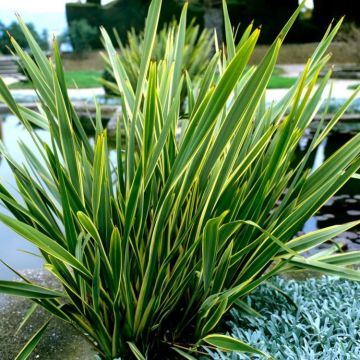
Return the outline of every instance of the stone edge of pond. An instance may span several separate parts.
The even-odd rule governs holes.
[[[45,321],[49,318],[49,314],[43,309],[37,309],[28,322],[18,334],[15,334],[18,327],[22,321],[24,316],[32,303],[29,299],[14,297],[0,294],[0,360],[13,360],[16,356],[18,352],[28,340]],[[53,318],[51,321],[45,333],[43,338],[29,359],[34,360],[40,359],[49,360],[94,360],[95,353],[91,346],[92,345],[70,325],[58,319]],[[40,285],[52,288],[59,288],[59,284],[50,274],[43,270],[39,269],[22,271],[21,273],[32,281]]]

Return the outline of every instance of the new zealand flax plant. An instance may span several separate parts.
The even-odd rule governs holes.
[[[286,25],[258,66],[247,66],[261,31],[250,25],[236,45],[224,0],[223,6],[226,31],[226,53],[218,49],[203,74],[198,88],[182,63],[186,24],[186,4],[183,10],[176,35],[168,40],[165,60],[157,62],[151,60],[162,0],[153,0],[147,17],[139,76],[136,87],[132,87],[122,63],[106,32],[102,30],[103,40],[121,96],[122,112],[118,120],[115,149],[110,149],[106,133],[101,124],[101,107],[97,106],[95,139],[88,138],[68,96],[58,49],[55,41],[53,59],[47,59],[20,18],[20,23],[34,56],[34,61],[12,40],[15,52],[25,66],[39,98],[39,112],[34,112],[15,102],[4,82],[0,81],[0,96],[31,135],[39,156],[22,143],[25,163],[19,163],[2,145],[1,152],[16,177],[18,195],[14,196],[1,184],[0,195],[3,204],[14,216],[0,215],[1,221],[40,249],[46,269],[58,279],[62,286],[61,290],[40,287],[19,274],[23,282],[0,281],[0,291],[7,294],[27,297],[54,316],[68,322],[91,339],[103,359],[172,359],[182,356],[188,359],[196,358],[204,345],[228,351],[260,353],[241,341],[219,334],[219,322],[232,306],[249,312],[242,299],[270,277],[281,272],[308,269],[360,281],[360,272],[348,266],[360,262],[360,252],[336,253],[324,252],[305,258],[302,253],[357,225],[360,221],[335,226],[298,236],[303,224],[356,173],[360,166],[360,134],[356,135],[313,172],[308,170],[308,159],[342,116],[358,91],[337,112],[328,123],[320,124],[305,155],[294,164],[294,152],[317,112],[332,70],[322,80],[318,77],[331,58],[325,54],[341,23],[329,28],[295,84],[281,100],[266,106],[265,92],[285,37],[300,11],[300,7]],[[26,345],[20,358],[25,358],[36,345],[46,327],[46,323]],[[49,131],[52,140],[48,143],[41,141],[33,124]],[[180,109],[183,83],[187,92],[186,112]]]
[[[197,83],[201,78],[211,58],[212,50],[214,46],[213,33],[210,29],[204,29],[200,32],[200,26],[195,23],[194,18],[186,28],[184,44],[182,48],[182,65],[187,71],[192,81]],[[136,88],[140,72],[140,68],[144,43],[144,33],[137,34],[133,28],[127,35],[127,44],[123,43],[115,30],[115,32],[120,60],[122,63],[128,79],[132,87]],[[152,59],[158,62],[164,59],[169,59],[169,49],[174,57],[175,54],[169,45],[174,43],[174,38],[179,29],[176,20],[171,23],[166,25],[156,34],[155,41],[152,52]],[[106,65],[103,77],[101,80],[107,93],[117,96],[121,95],[115,79],[114,74],[110,60],[106,54],[102,54]]]

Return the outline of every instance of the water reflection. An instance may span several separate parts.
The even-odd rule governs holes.
[[[350,179],[337,194],[326,203],[318,212],[315,217],[309,220],[304,226],[303,231],[307,232],[333,225],[353,221],[360,218],[360,195],[359,180],[354,179]],[[316,154],[309,162],[309,166],[313,171],[321,165],[325,159],[329,157],[344,144],[352,138],[353,133],[348,133],[332,132],[327,138],[318,148]],[[356,249],[360,247],[355,245],[360,243],[360,226],[342,234],[341,239],[348,243],[350,248]],[[308,149],[308,145],[298,150],[300,155]],[[350,241],[355,244],[349,244]]]
[[[24,240],[0,222],[0,258],[11,266],[18,270],[38,268],[42,266],[43,260],[37,256],[31,255],[27,252],[39,254],[38,250],[28,242]],[[33,148],[32,141],[30,137],[22,126],[20,126],[19,121],[13,116],[6,116],[2,121],[1,133],[3,134],[3,141],[13,158],[20,162],[23,158],[18,142],[19,138],[31,148]],[[8,187],[16,198],[15,185],[15,180],[9,167],[5,160],[0,162],[0,175],[1,183]],[[0,279],[8,279],[14,277],[13,273],[0,263]],[[49,138],[48,134],[44,131],[38,130],[44,140]],[[7,213],[6,209],[2,207],[0,211]]]

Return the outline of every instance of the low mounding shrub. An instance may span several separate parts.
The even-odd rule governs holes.
[[[294,360],[303,359],[312,360],[345,359],[360,359],[360,283],[329,277],[324,277],[320,279],[309,279],[305,281],[286,280],[279,278],[271,281],[270,286],[263,285],[247,298],[247,304],[260,312],[260,316],[245,315],[236,309],[232,309],[230,319],[228,323],[230,332],[233,336],[245,341],[258,348],[269,353],[278,360]],[[214,360],[248,360],[258,358],[254,355],[217,353],[211,352]],[[278,292],[276,288],[288,294],[292,303],[282,294]]]
[[[200,32],[200,27],[192,21],[186,29],[185,36],[185,42],[182,49],[183,53],[181,54],[182,60],[181,69],[187,71],[192,81],[198,82],[210,61],[211,57],[211,52],[214,44],[212,31],[205,29]],[[127,42],[125,46],[116,32],[117,45],[119,49],[119,58],[129,81],[132,87],[136,88],[138,77],[139,79],[141,61],[144,45],[144,33],[137,34],[134,29],[128,32],[127,37]],[[178,24],[174,22],[164,26],[162,30],[156,35],[152,53],[152,60],[159,62],[166,59],[171,61],[171,56],[176,56],[173,48],[174,44],[174,39],[179,29]],[[105,91],[114,95],[120,95],[110,60],[108,56],[104,56],[106,66],[103,77],[103,81]]]
[[[46,262],[45,268],[61,281],[64,290],[45,289],[29,282],[0,282],[0,292],[27,297],[86,334],[95,343],[101,358],[171,359],[180,354],[189,359],[204,351],[201,346],[254,353],[259,351],[238,340],[216,333],[218,323],[234,304],[241,305],[243,298],[270,277],[282,271],[308,268],[360,281],[360,272],[346,266],[360,261],[360,252],[341,254],[326,252],[304,259],[302,252],[324,242],[358,223],[339,225],[296,237],[304,223],[360,168],[360,134],[355,136],[312,173],[306,169],[307,160],[340,118],[352,98],[339,110],[325,127],[319,127],[307,152],[294,168],[292,160],[298,144],[317,111],[331,71],[320,81],[317,76],[330,59],[325,53],[341,23],[328,30],[296,83],[279,102],[265,107],[265,91],[274,69],[283,40],[300,11],[300,7],[286,25],[257,68],[247,66],[260,32],[249,27],[235,47],[225,1],[227,54],[216,53],[205,70],[199,86],[195,86],[191,77],[182,67],[186,33],[186,4],[182,13],[177,32],[168,42],[169,51],[164,61],[156,62],[152,58],[162,0],[153,0],[147,19],[138,80],[134,88],[107,33],[103,31],[103,40],[121,96],[122,114],[117,124],[116,150],[109,150],[106,131],[101,126],[101,109],[98,105],[95,139],[88,139],[68,96],[58,48],[54,43],[54,60],[50,61],[45,57],[22,21],[20,23],[34,54],[35,62],[13,41],[14,50],[23,61],[39,96],[41,112],[33,112],[16,103],[4,83],[0,81],[1,97],[30,133],[39,153],[38,158],[26,145],[22,146],[26,162],[20,164],[2,145],[1,152],[11,168],[17,181],[18,195],[14,196],[1,184],[0,198],[13,217],[1,214],[0,220],[39,248]],[[44,143],[33,129],[33,122],[51,133],[51,143]],[[183,82],[187,92],[187,118],[182,117],[180,109]],[[46,323],[25,348],[25,353],[35,346],[45,328]]]

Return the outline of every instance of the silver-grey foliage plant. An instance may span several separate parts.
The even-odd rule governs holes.
[[[360,358],[360,284],[332,277],[324,277],[320,279],[309,279],[305,281],[288,280],[279,278],[271,282],[270,286],[264,285],[247,298],[246,303],[261,314],[256,317],[247,315],[236,309],[231,310],[231,319],[228,324],[231,335],[242,340],[280,360],[356,360]],[[238,353],[228,354],[210,352],[213,360],[248,360],[258,358],[254,355],[250,356]],[[291,302],[275,289],[273,285],[290,296]]]

